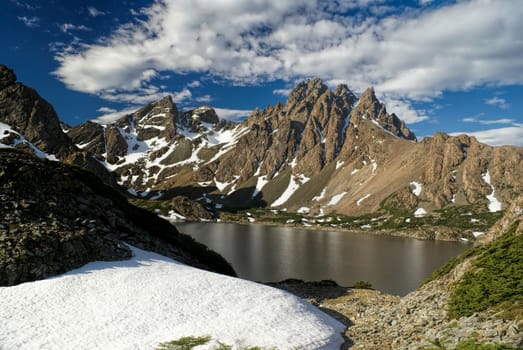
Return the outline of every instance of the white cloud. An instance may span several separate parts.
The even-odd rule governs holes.
[[[515,124],[509,127],[492,129],[480,131],[472,132],[460,132],[450,133],[454,136],[462,134],[467,134],[476,137],[479,141],[493,146],[510,145],[523,146],[523,124]]]
[[[199,96],[195,98],[195,101],[203,103],[207,103],[213,100],[211,96],[207,94],[208,95]]]
[[[103,113],[105,113],[94,119],[91,121],[101,124],[108,124],[117,120],[126,115],[131,114],[138,110],[138,109],[142,107],[138,105],[135,105],[119,111],[113,110],[112,111],[112,112],[101,110],[105,107],[103,107],[97,110]]]
[[[40,20],[39,18],[35,16],[31,17],[23,16],[17,16],[17,19],[24,23],[24,25],[25,25],[30,28],[35,28],[40,26]]]
[[[117,112],[117,110],[113,108],[107,107],[101,107],[96,110],[102,113],[112,113]]]
[[[87,7],[87,10],[90,16],[95,17],[105,15],[108,13],[99,10],[94,7]]]
[[[73,30],[78,31],[91,31],[92,29],[83,25],[76,25],[69,23],[65,23],[58,25],[61,31],[65,33],[68,33]]]
[[[494,97],[484,100],[485,104],[495,106],[502,109],[506,109],[510,107],[510,106],[505,99],[498,97]]]
[[[244,119],[253,111],[249,110],[230,109],[224,108],[214,108],[218,116],[222,119],[233,121],[240,121]]]
[[[500,124],[510,124],[514,123],[514,119],[504,118],[492,120],[481,119],[473,118],[465,118],[461,120],[464,122],[475,123],[477,123],[485,125]]]
[[[377,94],[397,103],[387,108],[410,122],[423,120],[427,117],[412,108],[411,101],[430,100],[449,90],[466,90],[477,86],[523,84],[523,43],[520,39],[523,28],[523,8],[518,0],[479,0],[461,1],[436,8],[424,7],[416,11],[409,10],[384,17],[338,16],[341,11],[358,7],[379,7],[382,1],[342,1],[325,3],[318,0],[261,0],[251,1],[231,0],[219,2],[211,0],[156,0],[153,5],[140,11],[146,19],[121,26],[103,41],[85,47],[74,53],[64,52],[56,57],[60,64],[55,73],[70,89],[106,96],[109,91],[134,92],[150,87],[153,76],[146,72],[173,71],[179,73],[198,72],[234,82],[251,84],[279,79],[291,81],[297,77],[319,76],[325,80],[345,81],[356,92],[360,92],[370,85],[374,85]]]
[[[201,82],[197,80],[193,81],[186,85],[189,87],[192,88],[199,87],[201,86]]]
[[[392,112],[396,114],[402,120],[409,124],[413,124],[429,119],[428,115],[425,115],[424,111],[420,111],[413,108],[408,100],[402,99],[394,95],[377,95],[385,105],[388,112]]]
[[[291,88],[287,89],[277,89],[273,90],[273,94],[275,95],[278,95],[286,97],[291,93],[293,89]]]

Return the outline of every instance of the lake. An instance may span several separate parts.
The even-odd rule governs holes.
[[[343,286],[350,286],[361,280],[370,282],[375,289],[397,295],[404,295],[413,290],[433,271],[453,257],[469,248],[471,244],[455,242],[425,241],[408,238],[336,231],[319,231],[289,227],[279,227],[254,224],[248,225],[225,223],[175,223],[180,232],[188,234],[224,256],[233,266],[239,277],[254,281],[275,282],[290,278],[295,278],[310,281],[330,279]]]

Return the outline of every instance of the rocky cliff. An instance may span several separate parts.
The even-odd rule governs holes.
[[[40,159],[28,153],[9,149],[0,149],[0,245],[0,285],[11,285],[52,276],[80,266],[88,262],[98,260],[119,260],[129,258],[131,252],[127,244],[162,254],[201,268],[228,274],[235,273],[225,260],[188,236],[181,234],[171,225],[148,211],[132,206],[115,190],[105,185],[94,175],[77,167]]]
[[[0,143],[25,149],[40,156],[58,160],[83,167],[93,172],[107,183],[113,185],[115,181],[111,173],[107,171],[104,167],[92,158],[90,154],[82,151],[74,145],[70,138],[64,133],[54,108],[33,89],[17,82],[15,73],[5,65],[0,65],[0,121],[3,125],[0,137]]]

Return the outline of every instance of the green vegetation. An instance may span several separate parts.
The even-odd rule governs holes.
[[[472,269],[465,273],[462,279],[452,291],[449,306],[450,315],[454,318],[471,315],[502,303],[515,303],[521,307],[523,300],[523,235],[515,236],[513,232],[519,223],[515,223],[509,231],[502,238],[482,248],[475,259]],[[514,318],[523,319],[523,313],[515,313]]]
[[[420,287],[434,280],[447,274],[466,259],[472,256],[476,255],[481,251],[482,247],[477,246],[468,249],[460,255],[456,257],[450,259],[447,263],[436,270],[429,275],[429,277],[420,284]]]
[[[179,339],[171,341],[160,343],[156,350],[190,350],[198,346],[204,345],[210,342],[212,338],[209,336],[195,337],[189,336],[191,337],[183,337]],[[219,342],[212,350],[231,350],[232,346]],[[252,347],[248,346],[246,347],[242,347],[241,350],[263,350],[259,347]],[[275,348],[271,350],[276,350]]]
[[[205,336],[201,337],[183,337],[179,339],[167,342],[160,343],[156,350],[190,350],[197,346],[204,345],[208,343],[212,338],[209,336]]]
[[[359,281],[355,282],[352,288],[359,289],[373,289],[372,284],[370,282],[366,281]]]
[[[301,226],[311,225],[316,227],[333,228],[339,228],[351,230],[359,230],[363,229],[374,230],[397,230],[406,231],[426,228],[429,232],[436,227],[442,226],[461,231],[466,230],[481,232],[487,231],[503,214],[502,212],[491,213],[478,204],[459,207],[449,207],[437,210],[429,215],[422,217],[413,217],[413,211],[405,212],[396,211],[392,213],[384,210],[378,213],[355,216],[350,216],[333,213],[319,217],[306,214],[264,208],[238,209],[220,213],[220,218],[225,221],[246,221],[248,216],[253,218],[258,222],[281,225],[286,224]]]
[[[456,350],[516,350],[516,348],[500,344],[490,344],[478,343],[474,340],[468,340],[459,343],[455,349]],[[436,340],[431,342],[435,347],[425,348],[425,350],[447,350],[448,348],[443,345],[440,340]]]

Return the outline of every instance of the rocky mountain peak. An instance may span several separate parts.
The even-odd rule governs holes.
[[[13,70],[4,65],[0,64],[0,90],[3,89],[8,86],[13,85],[16,81],[16,76]]]
[[[21,83],[16,81],[16,74],[9,68],[0,64],[0,122],[7,124],[12,131],[8,145],[24,149],[34,154],[76,165],[86,168],[101,177],[108,184],[115,184],[114,179],[106,169],[89,155],[76,147],[63,131],[59,120],[54,108],[33,89]]]
[[[329,89],[323,82],[320,78],[316,78],[309,80],[300,82],[292,91],[289,95],[286,105],[290,111],[294,105],[305,103],[309,105],[313,104],[323,93],[329,90]]]
[[[355,101],[358,99],[356,97],[353,93],[348,87],[346,84],[339,84],[334,91],[334,96],[339,97],[348,97],[350,100]]]
[[[212,107],[205,105],[204,105],[190,111],[189,113],[191,113],[195,120],[197,118],[193,116],[197,116],[200,121],[202,122],[211,124],[215,124],[219,122],[219,118],[216,112]]]
[[[388,114],[385,105],[380,102],[376,96],[375,91],[373,87],[369,87],[364,91],[360,97],[357,105],[352,114],[351,121],[354,122],[357,120],[367,119],[373,121],[387,132],[404,139],[415,141],[417,136],[407,127],[404,121],[399,119],[394,113]]]

